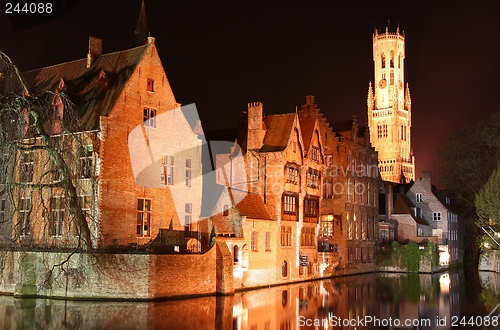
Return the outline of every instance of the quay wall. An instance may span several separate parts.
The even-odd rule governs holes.
[[[0,292],[18,297],[46,297],[70,299],[97,299],[142,300],[169,298],[180,296],[198,296],[219,293],[230,294],[234,292],[232,284],[232,257],[225,244],[216,243],[210,250],[203,254],[171,254],[167,255],[153,254],[106,254],[46,252],[0,251]]]

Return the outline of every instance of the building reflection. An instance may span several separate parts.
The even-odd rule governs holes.
[[[50,328],[54,329],[207,329],[261,330],[316,329],[442,329],[449,328],[451,316],[459,316],[459,273],[429,275],[381,274],[366,274],[266,288],[238,293],[233,296],[217,296],[154,302],[88,302],[38,299],[17,299],[5,296],[0,298],[0,329]],[[404,320],[418,320],[429,319],[432,323],[418,327],[403,324]],[[383,322],[390,319],[394,322],[397,318],[402,323],[397,327]],[[438,327],[437,320],[447,319],[447,326]],[[356,320],[365,320],[361,324]],[[366,322],[370,317],[372,322]]]

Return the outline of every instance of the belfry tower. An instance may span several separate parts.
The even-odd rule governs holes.
[[[411,143],[411,101],[408,83],[405,87],[404,73],[405,43],[404,34],[400,33],[399,26],[395,33],[389,32],[387,27],[384,33],[374,32],[373,37],[374,83],[369,84],[367,103],[368,109],[368,121],[370,133],[370,139],[373,146],[378,152],[379,170],[383,180],[398,183],[408,182],[414,179],[414,158]]]

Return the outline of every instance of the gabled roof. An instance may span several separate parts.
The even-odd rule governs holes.
[[[265,204],[262,197],[258,194],[240,191],[235,190],[228,188],[230,194],[233,201],[238,200],[240,201],[235,205],[241,216],[245,216],[250,219],[273,220],[269,213]]]
[[[415,221],[417,223],[423,225],[429,225],[429,223],[425,220],[415,215],[412,209],[412,208],[416,208],[416,205],[405,195],[404,195],[396,193],[394,195],[394,206],[393,213],[396,214],[407,214],[411,216]]]
[[[439,190],[433,185],[431,185],[431,190],[434,195],[448,211],[455,213],[457,213],[457,212],[453,206],[447,203],[446,204],[446,199],[449,198],[443,191]]]
[[[301,117],[303,118],[299,118],[300,125],[302,138],[304,145],[305,153],[306,151],[306,154],[310,147],[314,131],[316,124],[316,118],[310,117]]]
[[[76,110],[80,119],[79,130],[93,130],[99,128],[99,117],[108,115],[122,91],[128,80],[150,45],[143,46],[99,56],[89,68],[87,68],[87,58],[81,59],[34,70],[24,73],[25,79],[32,92],[36,94],[49,90],[54,91],[62,79],[66,88],[65,93],[69,95],[72,102],[77,106]],[[104,73],[107,85],[107,89],[101,90],[102,73]]]
[[[294,113],[287,114],[279,114],[264,116],[263,119],[267,131],[264,138],[263,145],[260,151],[263,152],[268,152],[281,151],[285,150],[288,144],[292,131],[296,114]]]

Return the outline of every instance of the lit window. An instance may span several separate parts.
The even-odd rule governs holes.
[[[284,213],[287,214],[296,214],[296,197],[294,196],[288,195],[284,195],[283,198]]]
[[[148,108],[144,108],[143,115],[143,122],[144,126],[155,128],[156,126],[156,110]]]
[[[149,237],[150,235],[151,208],[151,199],[144,199],[140,198],[138,199],[137,214],[137,236],[142,237]]]
[[[154,80],[149,78],[147,80],[147,91],[150,92],[154,92]]]
[[[52,222],[51,235],[54,236],[62,236],[64,233],[64,200],[62,196],[58,196],[51,199]]]

